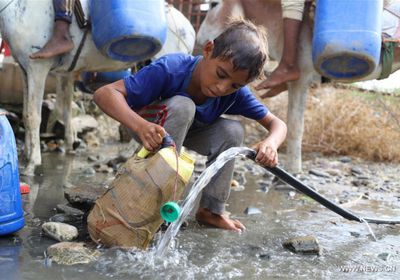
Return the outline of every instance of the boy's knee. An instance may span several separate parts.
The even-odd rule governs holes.
[[[188,120],[193,119],[195,115],[196,109],[195,103],[189,98],[182,96],[177,95],[173,97],[169,100],[168,109],[169,112],[177,116],[183,120]]]
[[[233,146],[240,146],[243,144],[245,132],[243,127],[241,123],[237,121],[230,120],[229,119],[223,127],[223,128],[221,132],[223,135],[224,139],[225,139]]]

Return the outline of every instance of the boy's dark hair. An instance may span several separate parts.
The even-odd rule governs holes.
[[[248,81],[250,82],[260,76],[263,70],[264,65],[267,59],[267,47],[266,32],[262,27],[258,27],[251,22],[242,18],[231,19],[226,30],[217,37],[214,41],[214,47],[211,58],[216,58],[218,57],[224,60],[232,59],[234,70],[248,70],[249,72]]]

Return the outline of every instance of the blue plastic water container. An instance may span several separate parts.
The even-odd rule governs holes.
[[[7,119],[4,115],[0,115],[0,235],[6,235],[17,231],[23,227],[25,223],[23,215],[22,203],[21,199],[19,179],[18,160],[15,140],[13,131]]]
[[[383,4],[383,0],[318,0],[316,8],[315,19],[312,56],[315,69],[323,76],[336,80],[345,81],[354,81],[366,76],[375,70],[379,64],[381,45],[381,31]]]
[[[92,35],[96,46],[104,55],[116,60],[125,61],[143,61],[155,55],[162,47],[165,42],[167,34],[167,27],[165,11],[165,0],[90,0],[90,12],[92,24]]]

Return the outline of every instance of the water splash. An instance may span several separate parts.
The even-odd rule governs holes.
[[[199,177],[194,184],[192,188],[184,200],[181,206],[181,214],[179,218],[176,222],[171,223],[167,230],[159,240],[157,243],[154,251],[157,256],[163,256],[165,253],[171,242],[175,237],[178,232],[180,227],[193,208],[195,201],[199,194],[205,186],[209,183],[212,178],[224,165],[228,161],[239,155],[245,155],[254,150],[245,147],[234,147],[225,151],[218,156],[214,163],[204,170],[204,171]]]
[[[377,241],[377,239],[371,228],[369,224],[364,218],[360,218],[360,222],[361,221],[366,224],[367,227],[370,233],[374,239],[374,241]]]

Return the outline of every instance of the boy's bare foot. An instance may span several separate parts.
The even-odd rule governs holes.
[[[53,35],[43,48],[36,52],[30,55],[30,59],[44,59],[53,57],[62,54],[70,52],[74,47],[74,45],[69,33],[69,23],[63,21],[57,20],[55,24]]]
[[[233,220],[228,217],[224,215],[215,214],[204,208],[199,208],[196,214],[196,220],[199,222],[214,226],[218,228],[226,229],[235,231],[240,233],[247,228],[238,220]]]
[[[293,65],[291,66],[284,63],[280,63],[278,66],[271,74],[267,79],[255,87],[258,90],[266,89],[270,89],[279,86],[288,82],[298,80],[300,76],[300,71],[297,65]]]

